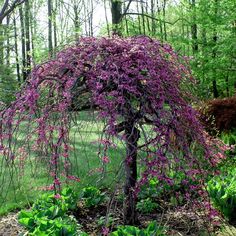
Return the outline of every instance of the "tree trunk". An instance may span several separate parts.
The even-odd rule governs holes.
[[[93,14],[94,16],[94,11],[93,0],[91,0],[90,3],[90,15],[89,20],[90,24],[89,22],[90,34],[90,36],[94,37],[93,36],[93,16],[94,18]]]
[[[57,7],[58,5],[56,0],[55,2],[53,12],[53,28],[54,44],[54,53],[55,55],[55,50],[57,46],[57,22],[56,17],[57,11]]]
[[[141,17],[139,14],[138,17],[138,24],[139,34],[142,34],[141,19]],[[139,12],[139,5],[137,1],[136,6],[137,12]]]
[[[144,9],[143,3],[141,3],[141,7],[142,17],[142,22],[143,30],[143,34],[146,35],[146,28],[145,19],[144,12],[145,14]]]
[[[160,32],[161,42],[163,42],[163,30],[162,21],[159,22],[159,26]],[[157,6],[158,16],[161,20],[162,18],[161,13],[161,9],[159,5],[159,1],[157,0]]]
[[[107,33],[109,37],[110,35],[110,30],[108,18],[106,4],[106,0],[104,0],[103,4],[104,2],[104,9],[105,15],[106,23]]]
[[[3,41],[4,37],[4,31],[3,26],[1,21],[0,24],[0,64],[3,64],[4,60],[4,49],[3,51],[4,45],[4,39]]]
[[[79,20],[78,5],[79,4],[74,3],[73,7],[74,13],[74,22],[75,34],[75,38],[78,39],[80,26]]]
[[[30,16],[29,17],[30,8],[29,1],[27,0],[25,2],[25,32],[26,40],[25,44],[26,48],[26,76],[28,76],[30,72],[31,68],[31,48],[30,31],[30,22],[29,24]]]
[[[192,19],[191,30],[192,42],[192,46],[193,54],[196,54],[198,51],[197,33],[196,15],[196,4],[195,0],[192,0],[191,4],[192,12]]]
[[[20,72],[19,57],[18,48],[17,38],[18,40],[17,32],[16,23],[15,14],[13,19],[14,31],[14,41],[15,55],[16,65],[17,77],[18,83],[20,86],[21,81]]]
[[[137,223],[136,199],[134,192],[134,189],[136,185],[137,179],[137,143],[140,136],[140,132],[139,131],[134,125],[135,125],[131,118],[131,119],[127,121],[127,127],[125,128],[126,142],[126,159],[125,164],[126,182],[124,188],[125,197],[124,206],[124,224],[129,225],[133,225]]]
[[[151,33],[151,29],[150,25],[149,18],[146,18],[147,22],[148,35],[149,34]],[[146,9],[145,10],[147,14],[149,14],[148,5],[147,1],[146,4]]]
[[[213,63],[216,59],[217,55],[217,49],[216,49],[218,37],[217,34],[216,24],[215,26],[213,35],[213,52],[212,50]],[[213,70],[213,77],[214,75],[212,82],[213,90],[213,94],[214,98],[220,97],[219,96],[219,94],[217,86],[216,75],[216,65],[214,65]],[[218,12],[218,0],[215,0],[215,7],[214,5],[215,9],[215,20],[217,20]]]
[[[26,59],[25,42],[25,28],[23,12],[22,6],[20,6],[19,11],[20,18],[21,30],[21,46],[22,62],[22,76],[24,81],[25,81],[27,77],[26,68]]]
[[[10,21],[10,17],[8,14],[6,18],[7,21],[6,28],[5,30],[7,39],[6,52],[6,64],[9,69],[10,67],[10,39],[9,35],[10,37],[9,32]]]
[[[52,33],[52,4],[51,0],[48,0],[48,45],[49,57],[52,57],[53,53],[53,48]]]
[[[155,7],[154,0],[151,0],[151,14],[152,18],[151,23],[151,28],[152,36],[155,36],[156,32],[156,23],[154,19],[155,17],[155,13],[154,9]]]
[[[122,2],[118,0],[111,0],[111,6],[112,22],[112,26],[113,34],[121,35],[121,32],[119,28],[119,25],[121,21],[122,17]]]
[[[162,8],[163,12],[163,20],[164,20],[163,24],[164,36],[164,40],[167,41],[167,34],[166,21],[165,23],[166,17],[166,0],[164,0],[163,3],[163,10]]]

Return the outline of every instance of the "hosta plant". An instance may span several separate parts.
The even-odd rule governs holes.
[[[149,198],[145,198],[147,199],[141,199],[137,204],[137,210],[143,213],[150,213],[154,211],[156,208],[157,210],[158,204],[151,199]]]
[[[103,193],[97,188],[93,186],[89,186],[82,189],[82,192],[80,196],[80,199],[84,202],[85,206],[86,207],[91,208],[89,207],[94,207],[104,202],[105,198],[106,198],[105,193]]]
[[[236,168],[232,168],[234,169],[228,169],[227,172],[223,172],[221,175],[213,177],[208,183],[208,191],[211,198],[216,208],[218,208],[223,215],[228,219],[231,221],[231,220],[236,219]]]
[[[111,233],[110,236],[165,236],[166,234],[166,228],[162,226],[160,226],[154,221],[153,221],[144,229],[139,229],[138,227],[132,226],[119,226],[117,230]]]
[[[78,233],[78,225],[76,221],[73,217],[69,216],[69,210],[74,209],[76,200],[76,194],[69,188],[62,190],[61,194],[44,194],[35,202],[30,210],[23,210],[19,213],[18,218],[19,223],[27,228],[29,232],[29,235],[36,236],[42,236],[46,235],[51,236],[69,236],[86,235],[82,232]]]

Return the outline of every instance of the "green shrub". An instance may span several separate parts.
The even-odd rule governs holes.
[[[234,129],[230,132],[226,133],[222,133],[220,136],[221,140],[226,144],[231,145],[235,145],[236,143],[236,129]]]
[[[82,193],[80,197],[84,202],[86,207],[91,208],[89,207],[94,207],[104,202],[105,198],[105,193],[101,193],[101,191],[97,188],[92,186],[88,186],[90,187],[83,188]]]
[[[228,169],[228,173],[223,172],[221,175],[213,177],[208,183],[208,187],[207,188],[210,196],[216,208],[220,210],[223,215],[229,220],[231,220],[235,218],[236,206],[236,168],[232,169]]]
[[[152,199],[148,198],[144,199],[142,199],[138,202],[136,206],[138,211],[142,212],[143,213],[150,213],[154,211],[156,208],[157,210],[158,204],[153,201]]]
[[[151,222],[146,229],[139,229],[138,227],[132,226],[119,226],[117,230],[111,233],[110,236],[163,236],[167,235],[165,233],[166,229],[162,226],[160,226],[155,222]]]
[[[158,181],[155,179],[151,179],[148,184],[146,184],[142,186],[140,191],[138,195],[138,198],[141,199],[151,198],[152,199],[158,198],[163,191],[161,188],[158,188]]]
[[[170,202],[171,198],[176,192],[183,193],[189,190],[182,183],[182,181],[188,179],[189,183],[190,185],[190,183],[194,184],[194,182],[190,179],[183,173],[178,172],[180,173],[172,172],[174,173],[169,173],[169,177],[173,180],[173,184],[171,185],[164,182],[159,181],[154,178],[149,181],[149,183],[142,186],[138,196],[139,199],[146,199],[150,198],[151,200],[162,199],[164,198]]]
[[[27,211],[23,210],[19,213],[18,218],[19,223],[26,227],[29,231],[29,235],[36,236],[68,236],[87,235],[82,232],[79,233],[78,229],[78,225],[75,219],[68,215],[68,211],[75,208],[76,202],[76,195],[71,189],[67,188],[61,192],[61,195],[47,194],[43,194],[40,199],[37,200],[33,205],[31,210]]]

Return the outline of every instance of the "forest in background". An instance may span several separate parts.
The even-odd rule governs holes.
[[[236,25],[235,0],[49,0],[0,0],[0,158],[0,235],[27,235],[50,235],[148,235],[215,235],[220,236],[235,235],[236,184],[236,135],[235,131],[236,91]],[[18,222],[12,227],[12,221]]]
[[[126,1],[118,0],[34,0],[23,0],[5,1],[1,0],[0,25],[0,90],[1,102],[8,103],[14,99],[14,94],[24,82],[34,66],[45,61],[49,58],[53,58],[57,51],[74,42],[81,36],[111,36],[115,32],[123,36],[146,35],[171,44],[179,54],[188,58],[193,74],[196,79],[196,93],[203,100],[220,97],[229,97],[235,95],[236,85],[236,69],[235,65],[236,59],[236,0],[133,0]]]

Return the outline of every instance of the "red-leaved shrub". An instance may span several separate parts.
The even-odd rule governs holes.
[[[231,130],[236,127],[236,96],[228,98],[220,99],[216,99],[208,101],[205,106],[200,109],[200,119],[204,125],[207,131],[212,134],[216,134],[216,130],[218,132],[227,132]]]

